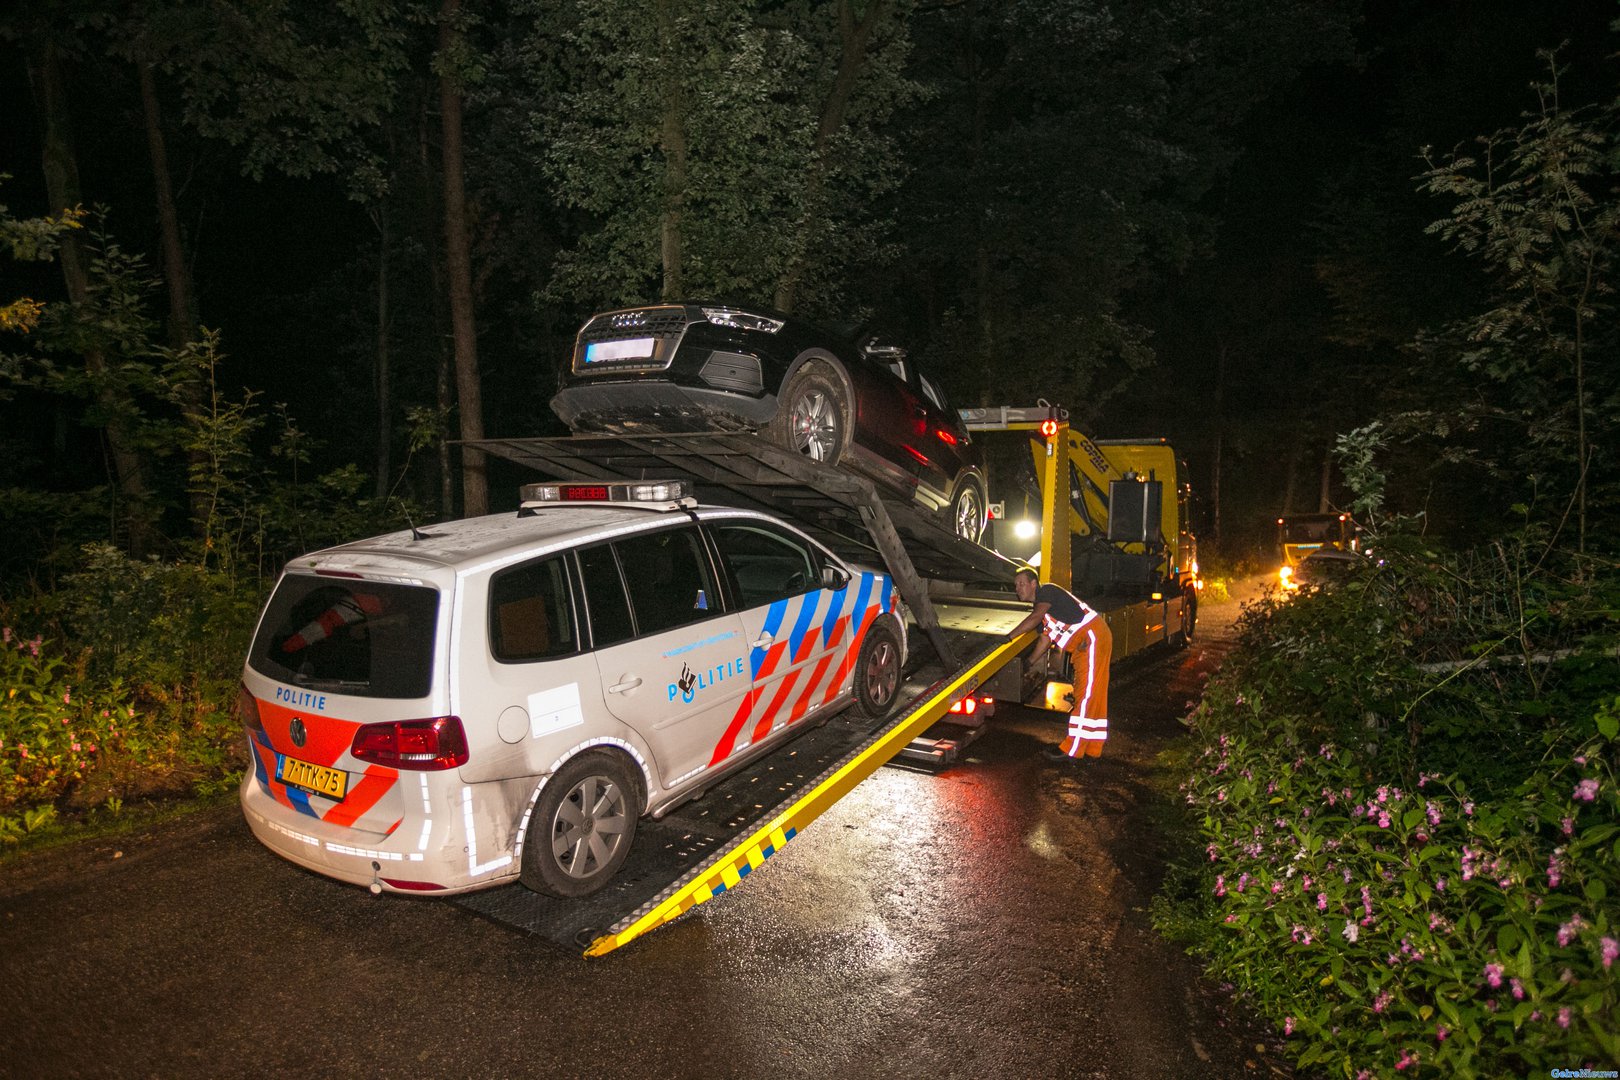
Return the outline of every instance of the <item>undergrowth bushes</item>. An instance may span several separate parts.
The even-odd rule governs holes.
[[[1620,596],[1611,569],[1592,561],[1547,559],[1529,540],[1472,558],[1442,555],[1408,538],[1382,545],[1380,560],[1331,590],[1265,599],[1244,612],[1240,642],[1189,721],[1194,736],[1180,792],[1200,849],[1174,876],[1156,911],[1162,928],[1187,941],[1211,969],[1283,1030],[1299,1063],[1333,1077],[1542,1075],[1552,1068],[1620,1067],[1620,913],[1620,792],[1616,783],[1620,704],[1616,622]]]

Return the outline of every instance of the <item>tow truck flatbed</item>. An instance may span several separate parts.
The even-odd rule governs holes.
[[[550,898],[516,883],[452,898],[458,906],[566,949],[599,956],[679,916],[738,883],[864,778],[912,746],[918,735],[935,726],[955,702],[971,694],[1034,639],[1030,633],[1011,643],[1000,637],[990,646],[982,636],[969,663],[920,689],[893,718],[873,721],[849,710],[716,785],[701,798],[685,803],[661,819],[641,822],[632,855],[610,885],[593,896],[569,900]]]

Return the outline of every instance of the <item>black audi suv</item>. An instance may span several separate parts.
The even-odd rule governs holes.
[[[981,458],[957,412],[949,406],[941,390],[902,349],[860,329],[837,333],[780,313],[716,303],[695,302],[646,306],[597,314],[582,327],[551,407],[574,432],[757,431],[780,446],[826,464],[848,466],[942,514],[957,535],[978,542],[984,533],[986,514],[985,478]]]

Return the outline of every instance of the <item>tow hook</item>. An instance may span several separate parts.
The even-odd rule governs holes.
[[[380,862],[374,861],[370,864],[373,870],[373,879],[369,886],[369,891],[374,895],[381,895],[383,888],[379,876],[380,866]]]

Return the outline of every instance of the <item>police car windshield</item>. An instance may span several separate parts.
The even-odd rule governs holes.
[[[358,696],[382,698],[421,698],[430,692],[438,595],[435,588],[402,584],[290,574],[284,576],[269,604],[249,655],[249,664],[259,673],[284,682]]]

